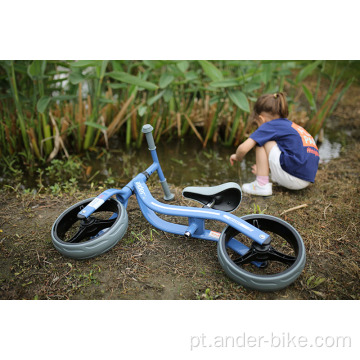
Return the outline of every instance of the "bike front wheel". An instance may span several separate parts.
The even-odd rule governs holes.
[[[288,286],[298,278],[304,268],[306,260],[305,248],[301,237],[297,231],[289,224],[281,219],[269,215],[257,214],[243,216],[242,219],[270,235],[271,239],[270,245],[260,246],[230,226],[227,226],[223,231],[219,240],[217,250],[219,261],[224,270],[229,277],[239,284],[250,289],[262,291],[275,291],[280,290]],[[234,241],[238,241],[249,247],[241,255],[230,249],[229,242],[230,240],[234,245]]]
[[[128,216],[125,208],[118,200],[111,198],[107,200],[90,216],[86,219],[78,219],[77,214],[91,202],[95,198],[91,198],[79,202],[66,210],[59,216],[52,226],[51,235],[53,244],[58,251],[65,256],[76,259],[85,259],[94,257],[104,253],[116,245],[126,232],[128,224]]]

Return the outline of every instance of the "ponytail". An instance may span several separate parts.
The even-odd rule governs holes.
[[[267,112],[274,116],[278,116],[281,118],[287,118],[289,113],[288,106],[285,94],[282,92],[271,94],[265,94],[259,97],[254,106],[253,117],[257,117],[259,115],[263,112]]]
[[[284,93],[280,92],[274,94],[275,102],[275,106],[276,110],[274,114],[274,115],[277,114],[282,118],[287,118],[289,113],[288,108],[287,102]]]

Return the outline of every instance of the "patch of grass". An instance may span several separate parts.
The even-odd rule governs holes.
[[[259,205],[255,203],[253,205],[253,213],[256,214],[264,214],[266,210],[266,208],[262,210],[261,211],[260,205]]]

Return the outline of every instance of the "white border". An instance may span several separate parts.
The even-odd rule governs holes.
[[[161,59],[240,59],[244,60],[269,59],[354,59],[359,59],[358,34],[358,12],[355,8],[355,2],[348,0],[339,1],[330,0],[325,3],[320,1],[306,0],[296,3],[283,0],[269,1],[261,0],[253,1],[223,0],[188,0],[176,1],[156,0],[120,1],[104,0],[100,2],[96,0],[63,0],[59,2],[51,2],[44,0],[14,0],[1,3],[2,18],[0,24],[2,38],[0,50],[0,59]]]
[[[358,358],[360,339],[358,328],[359,319],[358,302],[354,301],[339,302],[329,301],[267,301],[67,301],[1,301],[2,322],[0,333],[2,354],[8,354],[4,358],[18,359],[22,358],[89,359],[121,359],[128,355],[132,359],[148,358],[165,359],[218,359],[224,355],[242,359],[245,355],[255,357],[265,354],[267,359],[281,359],[285,358],[302,359],[307,356],[320,356],[329,359],[348,358],[353,359]],[[305,336],[312,339],[317,336],[351,336],[351,348],[280,347],[272,348],[267,347],[217,348],[198,348],[191,350],[191,337],[205,335],[209,338],[246,335],[255,337],[288,334],[292,336]]]

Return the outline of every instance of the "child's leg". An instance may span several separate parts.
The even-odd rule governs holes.
[[[256,164],[254,167],[255,172],[253,171],[256,175],[256,180],[258,184],[258,185],[263,186],[269,183],[269,164],[265,147],[256,147]]]
[[[255,195],[267,196],[272,195],[272,185],[269,181],[269,154],[272,148],[276,145],[276,141],[270,141],[265,144],[261,147],[257,146],[256,149],[256,164],[253,168],[253,172],[256,176],[256,180],[252,183],[244,184],[242,188],[244,192]]]
[[[276,143],[275,141],[271,141],[266,143],[263,147],[257,147],[256,150],[256,163],[255,168],[256,180],[260,186],[263,186],[269,183],[269,154],[271,150]]]
[[[256,175],[259,176],[269,176],[269,155],[272,148],[276,145],[276,141],[269,141],[261,147],[257,146],[256,149]]]
[[[267,154],[264,146],[262,147],[257,146],[256,149],[256,175],[259,176],[268,176],[269,174],[269,164]]]
[[[269,159],[269,155],[272,149],[275,145],[276,145],[278,144],[274,141],[270,141],[264,144],[264,145],[267,155],[267,159]]]

